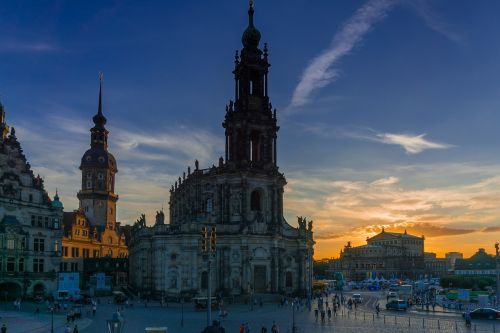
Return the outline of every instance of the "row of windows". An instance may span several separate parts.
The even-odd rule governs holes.
[[[12,257],[8,257],[5,261],[5,268],[4,265],[4,261],[0,257],[0,271],[4,271],[4,267],[6,272],[25,272],[25,262],[24,258],[17,259]],[[44,272],[44,258],[33,258],[33,272]]]
[[[70,257],[76,258],[80,257],[80,248],[63,246],[62,248],[63,256],[65,257],[69,257],[68,253],[72,253]],[[81,257],[86,258],[90,258],[90,249],[86,248],[82,249]],[[95,258],[99,258],[100,256],[100,250],[96,249],[92,249],[92,257]],[[113,251],[112,249],[108,249],[106,256],[111,257],[113,257]],[[126,253],[120,251],[118,256],[121,258],[126,258]]]
[[[17,249],[24,250],[28,249],[26,245],[26,239],[27,238],[23,237],[19,239],[13,238],[9,238],[5,240],[5,245],[4,243],[5,248],[9,250],[13,250]],[[38,252],[45,252],[46,249],[45,244],[45,239],[43,238],[34,238],[33,241],[33,248],[32,246],[33,251]],[[57,239],[54,244],[54,251],[58,251],[59,242]]]
[[[41,216],[31,215],[31,225],[34,227],[43,227],[48,228],[59,229],[59,219],[57,218],[52,218],[52,219],[46,216]]]
[[[59,267],[61,272],[66,272],[70,271],[73,272],[77,272],[78,270],[78,262],[70,262],[72,263],[65,262],[61,262]]]

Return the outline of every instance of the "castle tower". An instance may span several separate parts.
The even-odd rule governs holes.
[[[84,211],[86,216],[91,223],[96,226],[114,228],[116,221],[116,203],[119,197],[114,193],[115,179],[115,174],[118,172],[115,159],[112,154],[108,151],[108,131],[105,127],[107,120],[103,114],[102,109],[102,74],[100,80],[98,107],[98,113],[93,117],[94,127],[90,129],[91,137],[90,149],[86,151],[81,160],[80,169],[82,172],[82,186],[77,196],[80,202],[80,208]]]
[[[277,164],[276,141],[278,128],[276,118],[276,113],[272,111],[272,106],[269,102],[268,91],[268,71],[269,67],[267,43],[262,51],[259,47],[261,35],[254,25],[254,9],[253,4],[251,0],[248,12],[248,26],[242,36],[243,47],[240,53],[236,52],[235,61],[235,68],[233,72],[235,81],[235,102],[230,101],[226,109],[225,119],[223,123],[226,139],[225,158],[230,168],[248,168],[266,170],[275,168]]]

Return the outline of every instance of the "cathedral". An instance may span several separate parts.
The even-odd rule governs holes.
[[[193,170],[189,167],[170,189],[169,214],[169,223],[165,224],[163,212],[158,212],[153,226],[147,226],[144,215],[132,226],[129,247],[130,283],[138,292],[173,296],[188,295],[206,295],[209,280],[213,291],[228,296],[270,294],[309,295],[312,287],[313,234],[312,222],[300,217],[298,227],[292,227],[283,217],[283,194],[286,181],[277,164],[277,135],[278,129],[276,111],[271,105],[268,93],[268,74],[269,68],[267,43],[260,49],[261,34],[254,24],[254,9],[251,2],[248,12],[248,26],[242,36],[243,49],[236,53],[234,64],[234,100],[226,105],[223,126],[225,130],[225,155],[209,168],[202,168],[196,160]],[[202,231],[206,227],[217,232],[211,270],[201,250]]]

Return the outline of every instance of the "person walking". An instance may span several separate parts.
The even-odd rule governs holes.
[[[96,310],[96,304],[93,304],[92,309],[92,314],[95,318]]]
[[[279,329],[276,323],[273,320],[273,324],[271,329],[271,333],[279,333]]]
[[[3,324],[0,330],[1,333],[7,333],[7,328],[5,324]]]
[[[77,325],[75,324],[74,328],[73,333],[78,333],[79,332],[78,329]]]
[[[246,322],[245,325],[245,333],[250,333],[250,328],[248,322]]]
[[[240,324],[239,333],[245,333],[245,328],[243,323]]]
[[[264,326],[262,326],[261,331],[261,333],[267,333],[267,328]]]
[[[67,324],[66,323],[64,333],[71,333],[71,329],[69,325]]]

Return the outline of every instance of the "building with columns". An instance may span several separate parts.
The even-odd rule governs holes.
[[[268,93],[268,49],[266,44],[260,49],[261,34],[254,24],[254,9],[251,3],[248,12],[248,26],[242,36],[243,47],[240,53],[236,52],[234,70],[235,98],[226,105],[223,126],[225,130],[225,156],[219,158],[217,163],[207,168],[201,168],[196,160],[194,169],[188,168],[170,189],[169,214],[169,223],[165,224],[163,212],[158,212],[154,226],[147,226],[144,215],[132,227],[129,248],[130,281],[132,286],[144,293],[175,295],[186,293],[206,295],[209,270],[200,250],[201,231],[204,226],[216,227],[217,247],[211,271],[212,290],[226,295],[265,294],[298,294],[306,296],[311,292],[313,245],[312,221],[299,217],[299,227],[292,227],[283,217],[283,193],[286,181],[277,164],[277,134],[278,130],[276,110],[271,105]]]
[[[48,295],[57,288],[57,272],[61,258],[60,254],[62,233],[61,226],[63,215],[63,207],[56,192],[54,199],[50,199],[45,189],[44,182],[40,175],[35,176],[24,154],[13,127],[9,130],[5,120],[5,111],[3,106],[0,102],[0,274],[0,295],[8,299]]]
[[[367,238],[367,244],[359,246],[352,246],[349,241],[341,252],[339,259],[332,260],[331,264],[330,271],[342,273],[344,277],[350,280],[363,280],[369,278],[382,277],[386,279],[397,278],[417,278],[425,275],[424,248],[425,236],[420,237],[408,234],[406,231],[403,233],[387,232],[382,228],[382,232],[370,238]]]
[[[103,114],[102,101],[102,82],[99,90],[98,109],[97,114],[92,118],[95,126],[90,129],[90,148],[83,154],[80,165],[81,175],[81,189],[77,195],[79,202],[79,208],[71,212],[65,212],[63,223],[64,235],[62,241],[62,251],[63,259],[60,265],[60,272],[82,272],[84,268],[84,259],[86,259],[86,276],[93,274],[88,268],[93,266],[97,268],[101,266],[100,261],[109,262],[109,258],[125,258],[129,255],[125,237],[119,222],[116,222],[116,204],[119,196],[115,193],[115,176],[118,171],[115,157],[108,151],[108,131],[105,127],[107,120]],[[113,276],[112,280],[126,284],[126,276]],[[86,288],[86,282],[82,280],[80,284],[82,288]],[[95,260],[95,266],[90,262]]]

